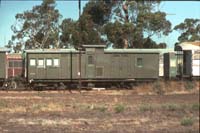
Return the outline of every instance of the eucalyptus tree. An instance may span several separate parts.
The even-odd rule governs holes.
[[[179,42],[190,41],[199,41],[200,39],[200,19],[193,19],[187,18],[184,20],[185,21],[175,26],[174,29],[175,30],[179,31],[181,33],[179,37],[178,36],[178,40]]]
[[[159,6],[160,1],[154,1],[132,0],[89,0],[84,9],[78,21],[64,20],[61,26],[62,32],[62,43],[66,44],[70,44],[74,46],[77,46],[81,44],[98,44],[105,43],[110,44],[112,43],[114,48],[130,48],[134,47],[138,48],[149,47],[149,46],[154,47],[162,47],[167,45],[163,44],[159,46],[150,38],[153,36],[158,35],[168,35],[171,31],[171,24],[166,18],[166,13],[155,9]],[[153,43],[147,46],[148,43]]]
[[[105,26],[105,33],[107,36],[110,42],[114,43],[114,47],[126,48],[129,47],[134,47],[139,48],[146,47],[144,44],[149,40],[151,40],[151,37],[155,35],[168,35],[171,31],[171,23],[166,18],[166,13],[155,9],[160,5],[160,1],[154,1],[132,0],[117,0],[119,1],[114,1],[114,3],[112,7],[112,18],[111,16],[112,21],[114,20],[114,22],[112,22]],[[155,47],[159,46],[153,45],[151,46]],[[150,43],[154,41],[149,41],[149,43]],[[123,44],[122,46],[122,42],[124,42]],[[108,28],[111,27],[111,29]]]
[[[102,27],[108,20],[109,22],[109,16],[111,13],[111,7],[107,2],[106,4],[106,0],[90,0],[86,5],[84,8],[82,13],[80,17],[77,21],[75,21],[71,19],[64,19],[61,25],[61,29],[62,33],[61,38],[62,44],[69,46],[78,47],[79,45],[86,44],[100,44],[104,43],[105,40],[102,39]]]
[[[15,24],[12,25],[11,28],[14,33],[12,37],[13,44],[15,44],[14,47],[18,49],[18,51],[23,48],[24,49],[43,48],[56,47],[60,47],[59,44],[59,19],[62,17],[57,9],[55,9],[56,5],[55,1],[53,0],[43,0],[43,2],[39,5],[35,6],[30,10],[22,12],[24,13],[19,13],[15,15],[16,20]]]

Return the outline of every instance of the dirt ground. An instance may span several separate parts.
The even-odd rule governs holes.
[[[0,91],[0,132],[13,133],[13,132],[26,133],[50,132],[83,133],[113,133],[152,132],[152,133],[169,132],[185,133],[192,132],[199,133],[199,85],[195,86],[195,88],[188,90],[179,86],[174,86],[174,84],[170,82],[170,87],[166,88],[164,93],[157,94],[157,91],[152,91],[153,86],[149,85],[138,86],[131,90],[105,90],[97,91],[99,90],[83,91],[80,92],[73,90],[71,94],[69,91],[18,91],[20,92],[12,91]],[[178,87],[172,91],[171,87]],[[159,87],[153,87],[156,88],[159,90]]]

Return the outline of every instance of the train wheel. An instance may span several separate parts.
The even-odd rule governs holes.
[[[9,89],[13,90],[17,89],[17,85],[16,81],[11,81],[9,85]]]
[[[130,88],[128,89],[133,89],[135,85],[133,84],[135,83],[131,83],[129,84]]]
[[[58,89],[61,90],[65,90],[66,89],[66,85],[65,84],[61,82],[60,84],[59,82]]]

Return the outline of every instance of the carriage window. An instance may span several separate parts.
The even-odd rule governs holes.
[[[94,60],[93,56],[89,55],[88,58],[88,65],[93,65],[94,64]]]
[[[9,66],[10,68],[14,67],[14,61],[9,61]]]
[[[30,66],[36,66],[36,59],[30,59]]]
[[[23,66],[23,62],[22,61],[18,61],[18,67],[22,67]]]
[[[23,62],[21,61],[17,62],[19,63],[19,67],[22,67],[23,66]]]
[[[16,61],[14,61],[14,66],[15,68],[18,67],[19,63]]]
[[[21,68],[22,66],[22,61],[14,61],[14,67],[17,68]]]
[[[22,61],[18,61],[10,60],[9,63],[9,68],[21,68],[22,66]]]
[[[137,66],[139,67],[143,67],[143,59],[141,58],[137,58]]]
[[[60,62],[59,59],[53,59],[54,67],[59,67],[60,66]]]
[[[44,59],[38,59],[38,67],[44,67]]]
[[[52,59],[47,59],[46,62],[47,67],[48,66],[52,66],[53,62],[52,64]]]

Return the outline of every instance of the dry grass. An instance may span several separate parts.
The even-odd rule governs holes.
[[[40,128],[44,132],[50,132],[53,128],[53,132],[119,132],[164,132],[162,131],[171,132],[175,131],[179,132],[186,131],[190,129],[194,129],[194,131],[198,131],[199,127],[199,94],[164,95],[158,97],[156,94],[151,88],[154,84],[150,86],[146,85],[151,90],[150,92],[155,95],[144,95],[140,96],[135,94],[136,90],[127,90],[113,91],[113,96],[111,91],[88,91],[83,94],[62,94],[64,93],[56,94],[44,94],[44,93],[37,97],[37,92],[30,94],[28,92],[22,95],[21,93],[2,95],[2,97],[6,97],[6,99],[0,99],[0,123],[4,126],[0,126],[0,131],[15,132],[31,132],[29,131],[41,132]],[[181,126],[181,120],[186,117],[192,118],[193,122],[192,126]],[[17,99],[22,96],[24,99]],[[118,109],[120,113],[116,113]],[[13,98],[9,97],[13,96]]]
[[[0,112],[13,113],[25,113],[29,112],[33,113],[46,112],[63,111],[64,110],[64,106],[62,104],[54,103],[36,103],[38,104],[22,105],[24,106],[20,105],[17,105],[17,103],[14,107],[8,106],[2,107],[0,108]]]
[[[26,108],[24,107],[15,107],[11,108],[8,107],[0,109],[0,112],[12,113],[16,113],[20,112],[21,113],[25,113],[26,112]]]
[[[63,111],[64,110],[64,106],[62,104],[54,103],[47,103],[49,104],[43,103],[39,103],[41,104],[34,104],[28,108],[27,109],[28,112],[32,112],[36,113],[43,112],[50,112],[59,111]]]
[[[135,86],[137,94],[142,95],[152,95],[156,94],[160,95],[167,94],[180,94],[195,93],[199,93],[200,83],[199,81],[157,81],[153,83],[143,83],[140,85],[136,87]]]
[[[18,123],[25,125],[40,125],[45,126],[60,125],[68,125],[72,124],[71,120],[69,119],[58,119],[60,120],[56,119],[58,120],[43,119],[39,118],[41,119],[26,119],[21,118],[17,119],[10,119],[9,122]]]
[[[193,119],[189,117],[186,117],[181,120],[181,125],[184,126],[192,126],[194,122],[194,120]]]

